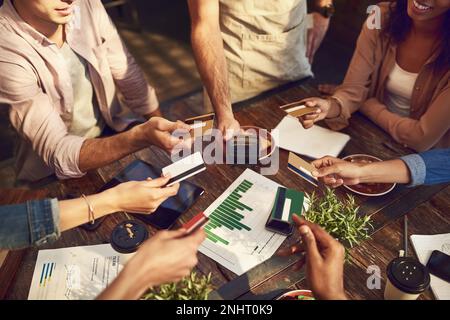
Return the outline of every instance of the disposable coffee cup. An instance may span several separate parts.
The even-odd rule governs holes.
[[[420,295],[422,293],[428,289],[430,284],[430,276],[428,270],[418,261],[410,257],[400,257],[391,261],[387,267],[387,283],[385,288],[384,297],[385,300],[416,300]]]
[[[113,230],[111,234],[111,241],[110,243],[114,250],[122,254],[125,263],[134,256],[135,253],[143,242],[149,238],[149,234],[146,225],[136,220],[127,220],[118,224]]]

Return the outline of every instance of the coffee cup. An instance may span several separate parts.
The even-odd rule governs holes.
[[[387,268],[387,283],[385,288],[384,297],[385,300],[416,300],[420,295],[422,293],[428,289],[430,284],[430,276],[428,270],[418,261],[410,257],[398,257],[390,262]]]
[[[111,241],[110,243],[114,250],[121,253],[125,263],[134,256],[135,253],[143,242],[149,238],[149,234],[146,225],[136,220],[127,220],[118,224],[113,230],[111,234]]]

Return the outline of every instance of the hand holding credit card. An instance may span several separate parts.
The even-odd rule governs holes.
[[[202,156],[200,152],[195,153],[167,166],[162,169],[162,173],[165,177],[170,174],[171,177],[167,185],[170,186],[176,183],[184,180],[202,171],[206,170],[206,166],[203,160]]]

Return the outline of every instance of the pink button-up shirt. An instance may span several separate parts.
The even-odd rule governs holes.
[[[79,177],[85,174],[79,170],[79,153],[85,138],[68,134],[68,129],[63,119],[73,111],[73,95],[70,75],[58,47],[47,38],[21,19],[10,0],[6,0],[0,10],[0,107],[9,107],[10,121],[23,139],[18,151],[16,164],[18,172],[17,179],[33,181],[55,173],[59,179]],[[90,77],[102,116],[108,125],[118,131],[123,130],[140,116],[151,113],[158,108],[158,102],[153,88],[148,85],[141,70],[127,50],[113,24],[107,14],[100,0],[77,0],[72,20],[66,27],[66,41],[71,48],[88,62]],[[117,93],[120,93],[120,104]]]

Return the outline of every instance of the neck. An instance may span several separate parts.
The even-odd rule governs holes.
[[[11,1],[18,14],[23,20],[37,31],[44,35],[51,41],[55,43],[60,47],[64,44],[64,25],[54,23],[41,18],[35,15],[29,10],[24,6],[22,1]]]
[[[430,20],[424,21],[419,21],[413,20],[412,26],[413,30],[416,34],[418,34],[429,37],[435,37],[440,36],[443,29],[444,19],[445,21],[445,15],[441,15]]]

